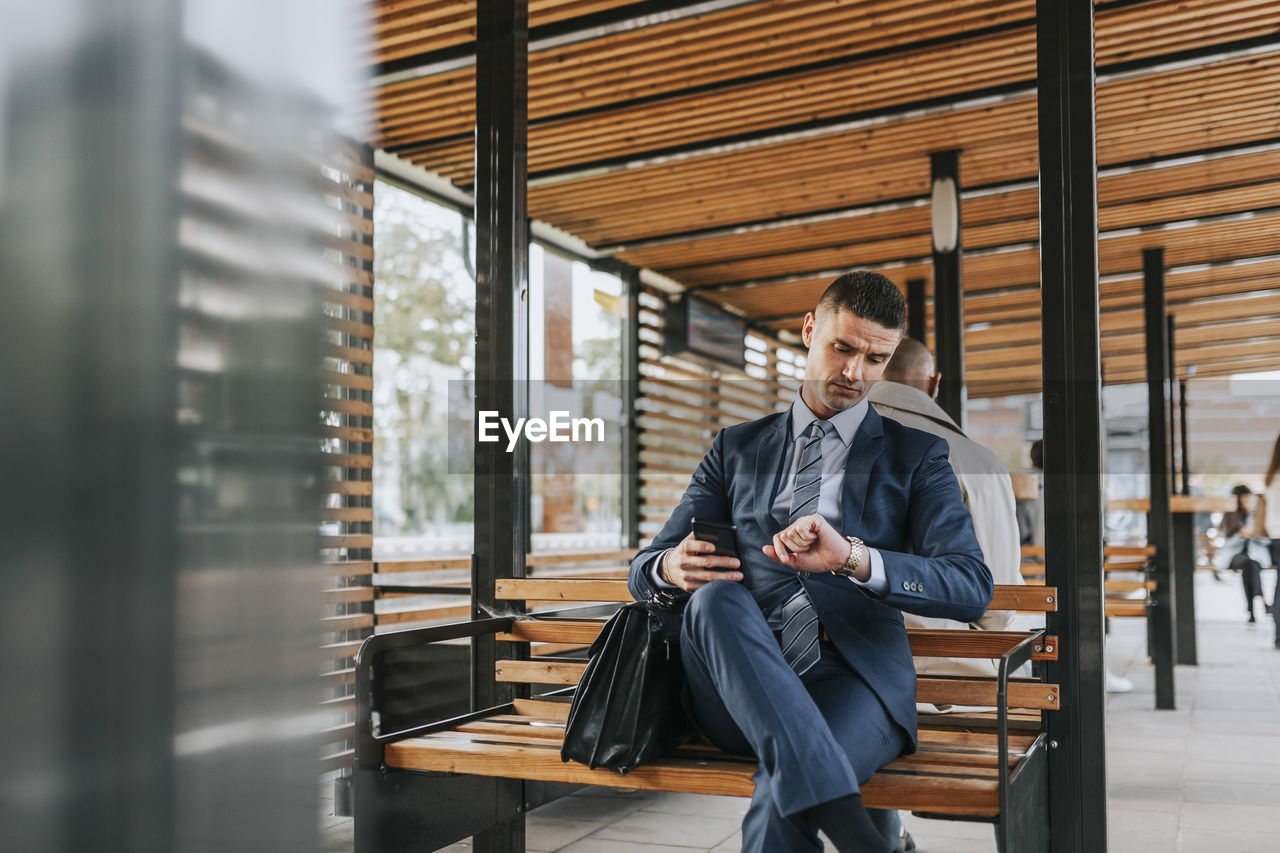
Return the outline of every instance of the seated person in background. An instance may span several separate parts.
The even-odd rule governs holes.
[[[661,533],[632,562],[628,585],[638,601],[675,587],[691,594],[683,616],[681,655],[687,675],[687,708],[703,734],[723,750],[758,757],[754,794],[742,827],[742,850],[754,853],[820,850],[819,829],[842,851],[888,851],[860,798],[860,785],[896,756],[917,748],[916,679],[902,612],[969,622],[981,618],[994,590],[950,464],[946,441],[885,419],[871,409],[865,395],[899,345],[906,319],[906,304],[894,283],[870,270],[856,270],[836,278],[804,320],[802,338],[809,351],[801,390],[790,410],[721,429]],[[740,557],[712,556],[713,545],[691,537],[692,518],[731,522],[738,527]]]
[[[1260,521],[1256,513],[1256,497],[1247,485],[1239,484],[1232,488],[1232,494],[1236,499],[1236,509],[1224,515],[1219,530],[1225,541],[1214,556],[1215,567],[1241,572],[1246,603],[1247,622],[1255,624],[1256,620],[1253,603],[1255,598],[1262,598],[1266,612],[1271,612],[1271,606],[1266,604],[1261,583],[1261,567],[1271,561],[1269,542],[1260,537],[1258,530]]]
[[[949,445],[949,459],[974,525],[976,536],[996,584],[1022,584],[1020,538],[1011,476],[997,455],[970,440],[935,400],[942,377],[927,346],[913,339],[903,338],[880,379],[867,394],[874,409],[886,417],[943,438]],[[995,661],[984,659],[970,660],[915,658],[917,674],[994,676],[998,669]],[[898,849],[905,853],[915,848],[909,833],[900,832],[901,822],[896,812],[872,811],[872,816],[891,840],[897,839]],[[985,630],[1007,630],[1015,616],[1013,611],[989,611],[967,627]],[[906,627],[960,629],[966,626],[951,620],[904,614]]]

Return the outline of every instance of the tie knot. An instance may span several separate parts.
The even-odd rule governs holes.
[[[810,425],[808,432],[810,438],[822,438],[826,436],[833,427],[827,420],[815,419]]]

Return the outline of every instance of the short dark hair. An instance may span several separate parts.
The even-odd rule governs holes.
[[[827,308],[842,311],[847,310],[859,317],[889,329],[904,331],[907,323],[907,310],[905,300],[896,285],[884,275],[869,269],[855,269],[841,275],[824,291],[815,310]]]

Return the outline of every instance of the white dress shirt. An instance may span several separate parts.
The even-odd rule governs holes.
[[[827,431],[822,444],[822,474],[818,511],[833,527],[839,531],[842,514],[841,500],[844,471],[853,440],[867,413],[868,403],[865,397],[858,404],[833,416],[829,421],[835,428]],[[817,418],[798,393],[790,413],[793,452],[785,455],[780,488],[771,505],[771,513],[782,529],[787,526],[795,484],[795,472],[806,440],[803,434]],[[888,583],[881,555],[877,549],[867,548],[871,574],[866,582],[850,577],[851,582],[878,595],[885,595]],[[660,567],[667,551],[657,553],[649,568],[650,578],[661,588],[675,588],[661,577]]]

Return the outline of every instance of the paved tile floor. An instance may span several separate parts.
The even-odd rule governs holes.
[[[1177,711],[1153,711],[1153,672],[1145,656],[1145,620],[1115,620],[1109,640],[1108,667],[1134,681],[1132,693],[1108,695],[1108,833],[1110,850],[1184,853],[1274,853],[1280,849],[1280,651],[1274,649],[1270,620],[1246,626],[1238,575],[1217,583],[1207,571],[1196,577],[1200,666],[1178,668],[1176,675]],[[743,799],[590,788],[534,811],[527,820],[527,850],[542,853],[676,853],[737,851],[740,846],[739,823],[747,805]],[[990,825],[921,820],[908,815],[905,821],[923,853],[989,853],[995,849]],[[352,852],[351,821],[331,816],[331,800],[322,803],[325,850],[334,853]],[[1265,572],[1264,588],[1271,593],[1274,573]],[[445,849],[469,851],[468,841]]]

